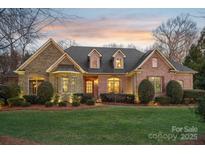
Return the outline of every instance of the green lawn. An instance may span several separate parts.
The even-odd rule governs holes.
[[[174,126],[182,127],[189,126],[193,126],[198,128],[198,134],[205,134],[205,124],[200,121],[199,117],[194,114],[193,111],[187,108],[164,108],[148,107],[126,106],[110,106],[106,107],[93,109],[66,111],[26,111],[0,112],[0,136],[10,136],[33,141],[42,144],[177,144],[179,141],[170,141],[166,139],[162,140],[150,139],[147,134],[154,133],[171,133],[171,127]],[[181,133],[173,133],[179,135],[180,137]]]

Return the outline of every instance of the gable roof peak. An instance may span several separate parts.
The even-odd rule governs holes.
[[[119,49],[111,56],[114,57],[119,53],[121,53],[125,59],[126,55],[121,51],[123,50]]]
[[[93,48],[88,55],[89,56],[91,56],[95,51],[101,58],[102,56],[102,55],[97,49]]]

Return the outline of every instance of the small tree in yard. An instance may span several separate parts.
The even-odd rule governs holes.
[[[155,92],[153,84],[149,81],[149,80],[145,79],[140,83],[138,91],[139,95],[139,99],[141,103],[148,103],[152,100],[153,100]]]
[[[53,96],[54,91],[53,88],[52,84],[50,82],[46,81],[45,81],[41,83],[38,88],[37,95],[39,97],[39,101],[42,103],[46,103],[44,102],[50,101]]]
[[[198,106],[196,112],[197,113],[201,116],[204,121],[205,121],[205,97],[202,97],[198,99]]]
[[[0,85],[0,99],[3,99],[5,103],[6,101],[7,103],[7,99],[10,98],[10,88],[8,86],[4,85]]]
[[[176,104],[181,103],[181,102],[183,98],[183,90],[180,84],[176,81],[175,80],[171,80],[167,85],[166,90],[167,96],[171,97],[171,103]]]

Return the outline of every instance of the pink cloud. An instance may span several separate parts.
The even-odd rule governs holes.
[[[121,43],[124,44],[133,43],[140,46],[147,46],[151,44],[154,40],[152,34],[152,30],[160,24],[160,20],[150,20],[130,18],[124,18],[120,19],[114,18],[115,19],[109,18],[100,18],[102,19],[85,20],[87,19],[74,20],[73,22],[69,22],[62,24],[57,24],[46,27],[41,31],[57,40],[70,39],[76,40],[76,42],[80,42],[83,46],[85,44],[92,45],[102,45],[111,42]]]

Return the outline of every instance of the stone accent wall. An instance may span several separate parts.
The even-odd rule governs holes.
[[[50,45],[29,64],[25,69],[26,72],[42,74],[47,75],[46,70],[55,62],[64,54],[58,50],[55,46],[51,44],[52,45]]]
[[[64,100],[69,101],[71,97],[71,94],[78,93],[83,93],[83,76],[82,74],[68,73],[70,74],[66,73],[62,73],[58,74],[54,74],[50,75],[52,76],[52,82],[54,86],[54,90],[55,94],[56,94],[60,95],[62,100]],[[73,89],[68,89],[70,90],[66,93],[63,93],[62,90],[62,80],[63,76],[64,78],[68,78],[70,80],[71,78],[75,78],[75,84]]]
[[[46,74],[46,70],[58,59],[64,54],[58,50],[54,45],[50,44],[47,48],[32,61],[29,65],[25,67],[25,74],[23,75],[19,75],[19,84],[21,87],[23,91],[23,94],[28,94],[29,92],[29,82],[28,84],[29,77],[36,77],[40,76],[45,78],[45,80],[48,80],[49,76],[47,72]]]

